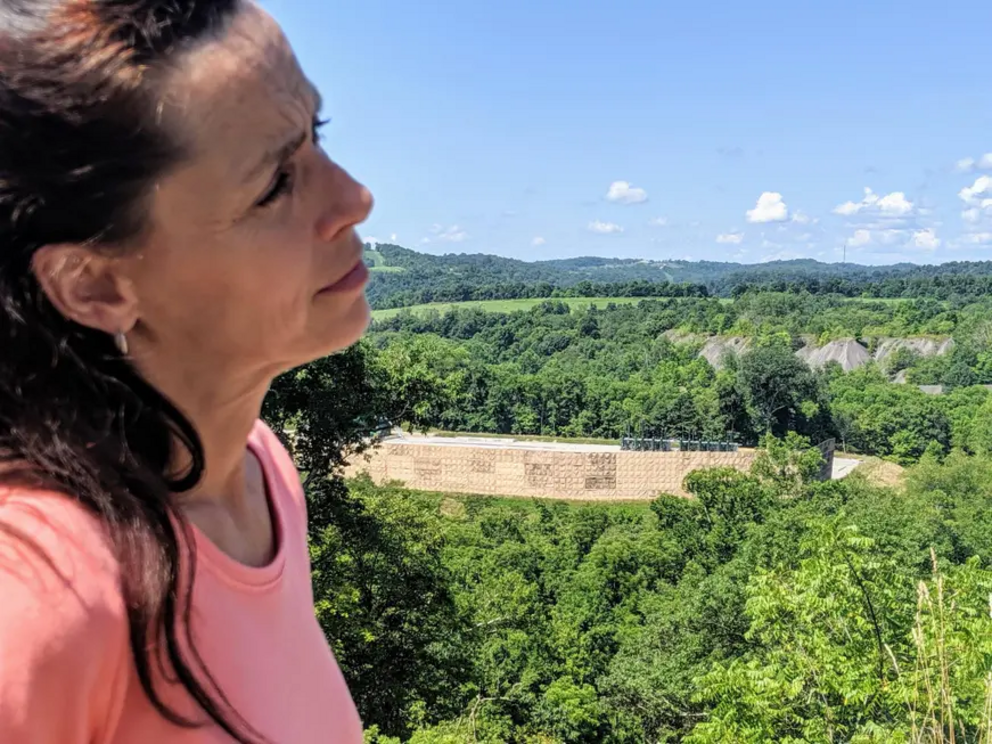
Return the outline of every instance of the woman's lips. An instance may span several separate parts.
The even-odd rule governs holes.
[[[320,295],[352,291],[364,287],[369,278],[369,273],[368,269],[363,261],[359,261],[348,273],[336,282],[321,289],[318,293]]]

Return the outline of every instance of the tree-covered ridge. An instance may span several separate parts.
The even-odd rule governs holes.
[[[680,296],[671,293],[673,286],[703,287],[708,295],[729,296],[752,289],[878,297],[926,297],[943,300],[987,294],[992,287],[992,262],[952,262],[930,267],[905,264],[886,266],[863,266],[855,264],[825,264],[808,258],[749,265],[732,263],[600,258],[595,257],[528,262],[485,254],[428,255],[394,245],[380,244],[366,254],[375,268],[368,295],[376,309],[434,303],[552,296],[553,291],[585,284],[582,296]],[[621,294],[625,285],[638,285],[653,284],[657,289],[636,295]]]
[[[913,461],[931,447],[945,453],[954,444],[975,452],[988,451],[981,417],[992,410],[986,385],[992,384],[992,306],[989,301],[951,303],[923,300],[853,302],[843,297],[747,292],[730,303],[713,298],[649,299],[637,304],[573,309],[561,301],[548,301],[527,312],[505,314],[468,310],[420,314],[404,313],[375,325],[368,343],[403,388],[426,392],[407,419],[418,426],[454,431],[619,439],[628,434],[735,440],[752,446],[768,431],[780,437],[794,431],[818,442],[831,436],[856,452]],[[843,338],[858,339],[867,354],[890,338],[950,339],[955,343],[947,355],[926,357],[906,347],[848,374],[834,364],[812,370],[795,352],[804,346]],[[717,368],[700,355],[709,337],[747,339],[746,352],[726,356]],[[918,389],[917,384],[944,384],[948,394],[936,398]],[[908,385],[890,383],[897,374],[909,379]]]

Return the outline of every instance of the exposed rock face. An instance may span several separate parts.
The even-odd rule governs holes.
[[[846,373],[873,361],[882,363],[901,349],[908,349],[924,357],[948,354],[955,346],[952,338],[917,337],[913,338],[879,338],[874,354],[869,353],[866,347],[854,338],[837,340],[820,347],[810,341],[795,354],[813,368],[819,368],[832,361],[838,362]],[[699,354],[718,370],[726,353],[738,355],[751,348],[751,339],[737,336],[707,338]],[[693,334],[680,337],[681,342],[698,342],[701,338]],[[906,374],[904,370],[896,377],[895,382],[906,383]]]
[[[881,363],[901,349],[908,349],[923,357],[939,356],[949,353],[954,347],[954,340],[948,337],[944,338],[920,337],[916,338],[879,338],[874,357],[875,361]]]
[[[871,356],[865,347],[853,339],[844,339],[830,342],[823,347],[807,346],[797,351],[797,355],[807,363],[810,367],[817,368],[825,366],[828,362],[835,361],[839,363],[846,373],[867,364],[871,360]]]
[[[904,369],[900,371],[893,377],[892,382],[896,384],[908,384],[908,369]]]
[[[699,355],[707,360],[714,368],[718,369],[722,367],[723,358],[726,353],[738,355],[747,350],[751,344],[750,339],[743,337],[710,337],[704,344]]]

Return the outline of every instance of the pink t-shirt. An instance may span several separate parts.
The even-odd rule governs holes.
[[[65,496],[37,492],[0,494],[0,741],[4,744],[229,744],[232,739],[214,724],[190,731],[169,723],[154,709],[141,688],[129,647],[127,618],[118,583],[119,570],[100,522]],[[194,528],[197,554],[191,625],[195,645],[206,666],[235,710],[272,744],[361,744],[363,728],[347,686],[314,614],[304,496],[293,462],[274,434],[260,421],[251,434],[248,446],[258,458],[267,482],[278,545],[276,558],[264,568],[250,568],[231,559]],[[157,685],[173,709],[199,721],[207,718],[183,689]]]

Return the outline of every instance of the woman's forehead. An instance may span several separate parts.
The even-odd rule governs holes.
[[[233,171],[242,171],[265,150],[275,147],[310,122],[315,93],[311,84],[302,71],[290,45],[274,20],[255,5],[246,5],[222,36],[189,53],[184,61],[165,81],[165,104],[173,124],[179,129],[194,157],[225,158]]]
[[[255,191],[261,192],[276,166],[260,169],[267,153],[310,130],[315,102],[315,89],[301,70],[293,52],[277,24],[263,12],[249,5],[220,37],[195,50],[164,80],[165,126],[177,133],[187,156],[158,183],[153,214],[168,224],[178,214],[185,215],[192,225],[217,220],[226,225],[243,211]]]

